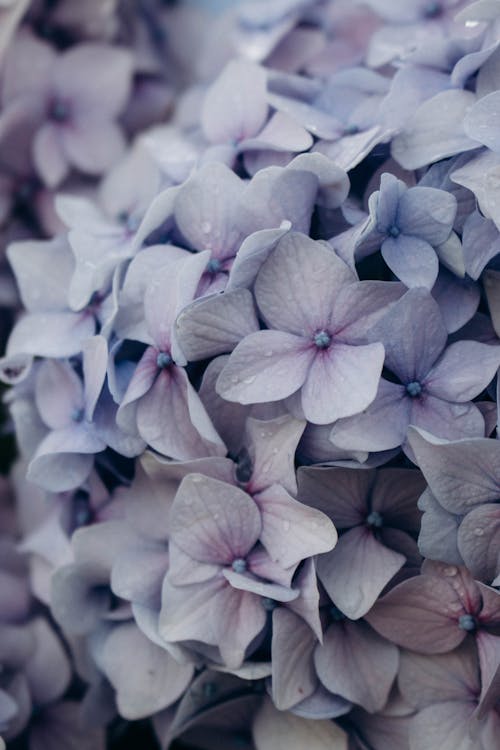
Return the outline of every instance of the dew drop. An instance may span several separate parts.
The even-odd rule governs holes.
[[[477,528],[475,528],[473,532],[476,536],[480,537],[484,535],[484,529],[483,529],[479,527]]]
[[[291,525],[289,521],[285,520],[283,523],[283,530],[286,532],[290,531]]]
[[[203,221],[201,225],[202,232],[206,234],[210,233],[212,226],[210,222],[208,221]]]
[[[238,377],[234,375],[232,377],[231,375],[230,381],[234,384],[236,384],[240,382]]]
[[[248,377],[243,379],[243,383],[249,385],[253,383],[255,381],[256,377],[257,376],[248,376]]]
[[[444,569],[444,574],[447,576],[454,576],[457,574],[458,570],[456,566],[450,566]]]

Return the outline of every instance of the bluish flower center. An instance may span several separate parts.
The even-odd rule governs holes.
[[[135,233],[140,225],[140,220],[135,216],[131,214],[128,211],[124,210],[117,215],[117,219],[119,223],[125,226],[126,230],[130,233]]]
[[[406,392],[411,398],[415,398],[421,395],[422,387],[420,383],[416,381],[412,381],[406,385]]]
[[[159,369],[164,369],[170,366],[173,361],[169,353],[165,352],[159,352],[157,356],[157,365]]]
[[[218,273],[221,269],[221,263],[219,259],[215,258],[212,258],[208,261],[206,269],[208,273],[214,274]]]
[[[245,572],[247,568],[247,564],[245,559],[241,558],[236,558],[232,563],[232,568],[234,572],[239,573],[241,574]]]
[[[360,131],[360,127],[354,124],[349,124],[351,125],[347,125],[344,129],[344,135],[348,136],[349,135],[353,135],[358,134]]]
[[[78,423],[82,421],[84,417],[84,409],[82,408],[76,408],[72,411],[71,415],[71,419],[75,422]]]
[[[441,15],[443,9],[440,2],[435,2],[431,1],[425,5],[423,9],[423,13],[424,17],[430,19],[438,17]]]
[[[274,599],[268,597],[265,597],[261,598],[261,604],[263,608],[267,611],[272,611],[276,608],[278,604]]]
[[[331,337],[328,332],[324,330],[320,330],[313,335],[313,339],[314,343],[318,349],[324,349],[328,348],[331,342]]]
[[[64,123],[69,119],[70,115],[70,109],[67,103],[62,100],[56,99],[50,104],[49,114],[49,118],[54,121],[60,123]]]
[[[459,617],[458,623],[458,627],[466,631],[471,632],[476,630],[478,624],[476,619],[473,615],[469,614],[464,614]]]
[[[400,234],[401,232],[399,228],[395,225],[391,225],[388,229],[387,232],[388,235],[394,238],[397,238]]]
[[[381,514],[377,511],[371,511],[366,518],[366,523],[370,526],[377,528],[383,527],[383,518]]]

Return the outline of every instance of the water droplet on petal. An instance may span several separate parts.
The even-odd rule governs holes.
[[[256,377],[257,376],[248,376],[248,377],[243,379],[243,383],[249,385],[253,383],[255,381]]]
[[[477,528],[475,528],[473,532],[475,535],[480,537],[484,535],[484,529],[483,529],[479,527]]]
[[[230,377],[230,381],[234,384],[236,384],[240,382],[238,376],[233,375],[233,376]]]
[[[444,574],[447,576],[454,576],[457,574],[458,570],[456,566],[450,566],[444,569]]]
[[[211,229],[211,223],[208,221],[203,221],[201,225],[202,232],[206,234],[210,233]]]
[[[290,531],[291,525],[289,521],[285,520],[283,523],[283,530],[286,532]]]

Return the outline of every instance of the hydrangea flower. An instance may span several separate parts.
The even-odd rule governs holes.
[[[374,399],[384,356],[382,344],[364,344],[367,328],[400,293],[398,285],[357,282],[354,275],[332,250],[299,234],[289,234],[279,241],[273,253],[260,270],[255,286],[256,305],[269,330],[256,332],[244,338],[232,353],[217,382],[217,392],[225,398],[245,404],[280,400],[300,391],[300,404],[306,418],[315,423],[324,424],[362,410]],[[354,298],[365,301],[361,311],[354,303]]]

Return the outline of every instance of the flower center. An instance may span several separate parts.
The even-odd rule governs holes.
[[[247,564],[245,559],[241,558],[236,558],[232,563],[232,568],[234,572],[241,574],[245,572],[247,568]]]
[[[173,361],[169,353],[165,352],[159,352],[157,356],[157,365],[159,369],[164,369],[170,366]]]
[[[422,387],[420,383],[416,381],[412,381],[406,385],[406,392],[411,398],[415,398],[421,395]]]
[[[400,234],[401,233],[399,228],[395,225],[392,225],[388,228],[387,233],[388,235],[394,238],[397,238]]]
[[[69,119],[70,115],[70,109],[68,105],[65,101],[59,99],[55,99],[51,104],[49,110],[49,118],[53,121],[60,123],[64,123]]]
[[[318,349],[325,349],[329,347],[331,343],[331,337],[329,333],[324,330],[321,330],[316,332],[313,336],[313,341],[315,345]]]
[[[437,2],[433,2],[431,1],[426,4],[423,9],[423,14],[425,18],[430,19],[438,17],[441,15],[443,9],[441,3]]]
[[[140,222],[138,218],[127,211],[123,209],[117,216],[117,221],[124,226],[128,233],[135,233],[139,226]]]
[[[76,408],[72,411],[71,415],[71,419],[77,423],[82,422],[84,415],[84,409],[82,408]]]
[[[208,262],[207,264],[206,271],[209,273],[214,274],[218,273],[221,269],[221,263],[219,259],[215,258],[211,258]]]
[[[263,608],[267,611],[271,612],[272,611],[277,607],[278,603],[274,599],[267,597],[262,597],[261,600],[261,604]]]
[[[476,619],[473,615],[469,614],[464,614],[459,617],[458,624],[459,628],[469,632],[472,632],[476,630],[478,624]]]
[[[371,511],[369,515],[366,518],[366,523],[370,526],[377,528],[383,527],[383,518],[381,514],[377,511]]]

